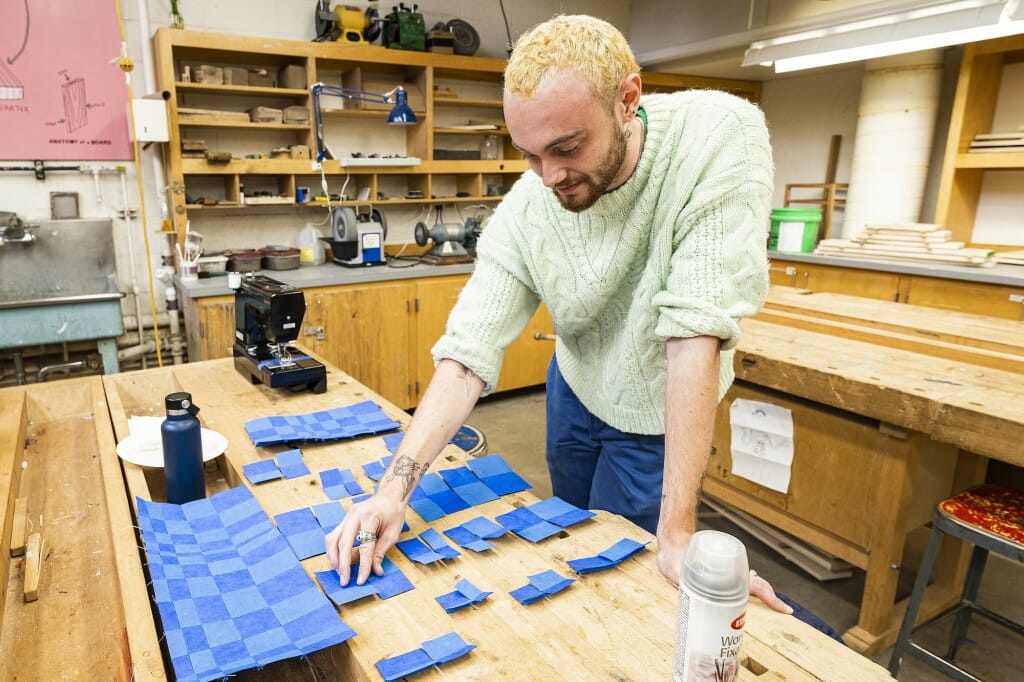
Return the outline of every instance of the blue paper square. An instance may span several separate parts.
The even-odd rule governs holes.
[[[444,557],[432,550],[417,538],[411,538],[406,540],[397,542],[395,546],[412,561],[423,564],[431,563],[435,561],[442,560]]]
[[[321,484],[327,496],[333,500],[341,499],[350,495],[345,487],[341,471],[335,468],[324,470],[319,473]]]
[[[355,584],[355,580],[350,579],[351,586],[341,586],[339,577],[336,571],[332,570],[314,572],[316,577],[327,596],[337,605],[341,606],[377,593],[377,589],[373,584],[368,582],[360,586]]]
[[[253,485],[284,477],[273,460],[261,460],[243,465],[243,473],[247,478]]]
[[[326,535],[310,508],[302,508],[276,515],[275,521],[279,529],[284,535],[287,542],[300,560],[325,553],[326,549],[325,540]]]
[[[508,512],[497,516],[495,520],[510,530],[515,531],[537,525],[543,522],[542,518],[538,516],[528,508],[524,507],[520,507]]]
[[[362,468],[367,477],[374,481],[379,481],[385,472],[385,467],[380,461],[374,461],[362,465]]]
[[[541,591],[529,583],[510,592],[511,597],[512,596],[523,605],[529,605],[547,596]]]
[[[395,570],[385,572],[383,576],[377,576],[372,574],[368,580],[368,584],[372,584],[381,599],[388,599],[392,597],[414,589],[414,586],[402,572],[396,568]]]
[[[595,516],[594,512],[587,510],[582,510],[556,496],[530,505],[529,509],[545,520],[560,526],[565,527]]]
[[[300,449],[291,449],[278,454],[276,459],[278,467],[286,479],[294,478],[305,475],[309,475],[311,473],[304,461]]]
[[[409,652],[377,662],[375,666],[386,682],[392,682],[425,670],[433,666],[434,662],[423,649],[416,649]]]
[[[470,652],[477,647],[466,643],[455,631],[434,639],[422,642],[422,648],[433,661],[437,665],[452,661]]]
[[[427,528],[419,537],[432,549],[446,559],[452,559],[461,554],[458,551],[448,545],[442,536],[434,528]]]
[[[395,453],[400,443],[404,436],[404,433],[396,433],[383,436],[383,441],[385,445],[390,452]]]
[[[417,497],[417,488],[410,498],[409,505],[425,522],[430,523],[445,516],[446,512],[432,500],[420,491]]]
[[[451,592],[437,596],[435,599],[446,612],[450,614],[461,609],[470,606],[474,602],[460,592],[456,590]]]
[[[550,596],[564,589],[576,581],[574,579],[565,577],[552,570],[548,570],[543,572],[529,576],[528,577],[530,584]]]
[[[315,505],[311,508],[318,522],[326,534],[331,531],[343,522],[346,513],[341,503],[332,501]]]
[[[507,533],[509,529],[503,525],[481,516],[462,523],[462,527],[481,538],[486,540],[500,537]]]
[[[607,569],[617,565],[617,563],[602,556],[594,556],[570,560],[566,563],[578,574],[584,574]]]
[[[600,553],[601,556],[619,563],[642,550],[649,543],[641,543],[628,538],[623,538],[604,551]]]

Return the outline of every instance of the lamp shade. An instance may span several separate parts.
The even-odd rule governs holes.
[[[409,106],[407,93],[404,88],[399,87],[394,91],[395,104],[388,116],[387,123],[391,125],[410,125],[415,124],[417,120],[415,114]]]

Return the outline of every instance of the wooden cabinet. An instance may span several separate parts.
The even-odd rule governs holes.
[[[970,145],[976,134],[998,132],[992,129],[1005,65],[1024,60],[1024,35],[1009,37],[969,44],[964,50],[950,122],[937,202],[935,221],[953,232],[953,239],[968,242],[973,245],[1000,248],[1000,244],[978,244],[974,236],[975,220],[983,183],[988,174],[1024,170],[1024,151],[970,152]]]
[[[962,312],[972,313],[1013,320],[1024,320],[1024,284],[1017,287],[1003,285],[917,276],[912,276],[907,303]]]
[[[188,357],[190,361],[228,357],[232,354],[235,328],[234,305],[234,295],[209,297],[197,300],[191,298],[184,294],[179,294],[179,298],[184,301],[183,312]]]
[[[1013,320],[1024,320],[1024,285],[1014,286],[856,268],[800,262],[774,261],[770,267],[770,281],[773,285],[797,288],[819,293],[828,292],[972,313]]]
[[[350,286],[315,288],[306,291],[307,312],[303,323],[304,331],[300,343],[400,407],[406,408],[416,404],[410,380],[414,363],[411,348],[412,337],[408,319],[412,286],[405,281],[391,281]]]
[[[895,273],[798,262],[775,261],[771,264],[769,273],[770,281],[773,285],[786,286],[820,292],[840,293],[876,299],[892,301],[905,301],[907,287],[909,283],[907,276]]]

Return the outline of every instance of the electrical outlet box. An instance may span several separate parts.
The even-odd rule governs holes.
[[[167,110],[167,103],[162,99],[135,99],[133,103],[135,136],[138,142],[169,142],[169,134]]]

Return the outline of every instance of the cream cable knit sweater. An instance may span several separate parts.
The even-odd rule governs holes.
[[[557,335],[556,353],[560,371],[581,401],[597,417],[621,431],[643,434],[663,434],[667,367],[666,340],[673,337],[716,336],[722,340],[720,399],[734,378],[732,358],[740,332],[737,321],[758,311],[768,287],[766,243],[773,170],[767,129],[760,109],[736,97],[715,91],[688,91],[642,98],[649,120],[644,150],[632,178],[582,213],[567,212],[535,173],[525,173],[494,212],[479,241],[476,268],[450,316],[446,333],[431,350],[436,363],[445,358],[457,360],[485,381],[485,394],[495,388],[505,348],[520,335],[542,299],[548,305]]]

